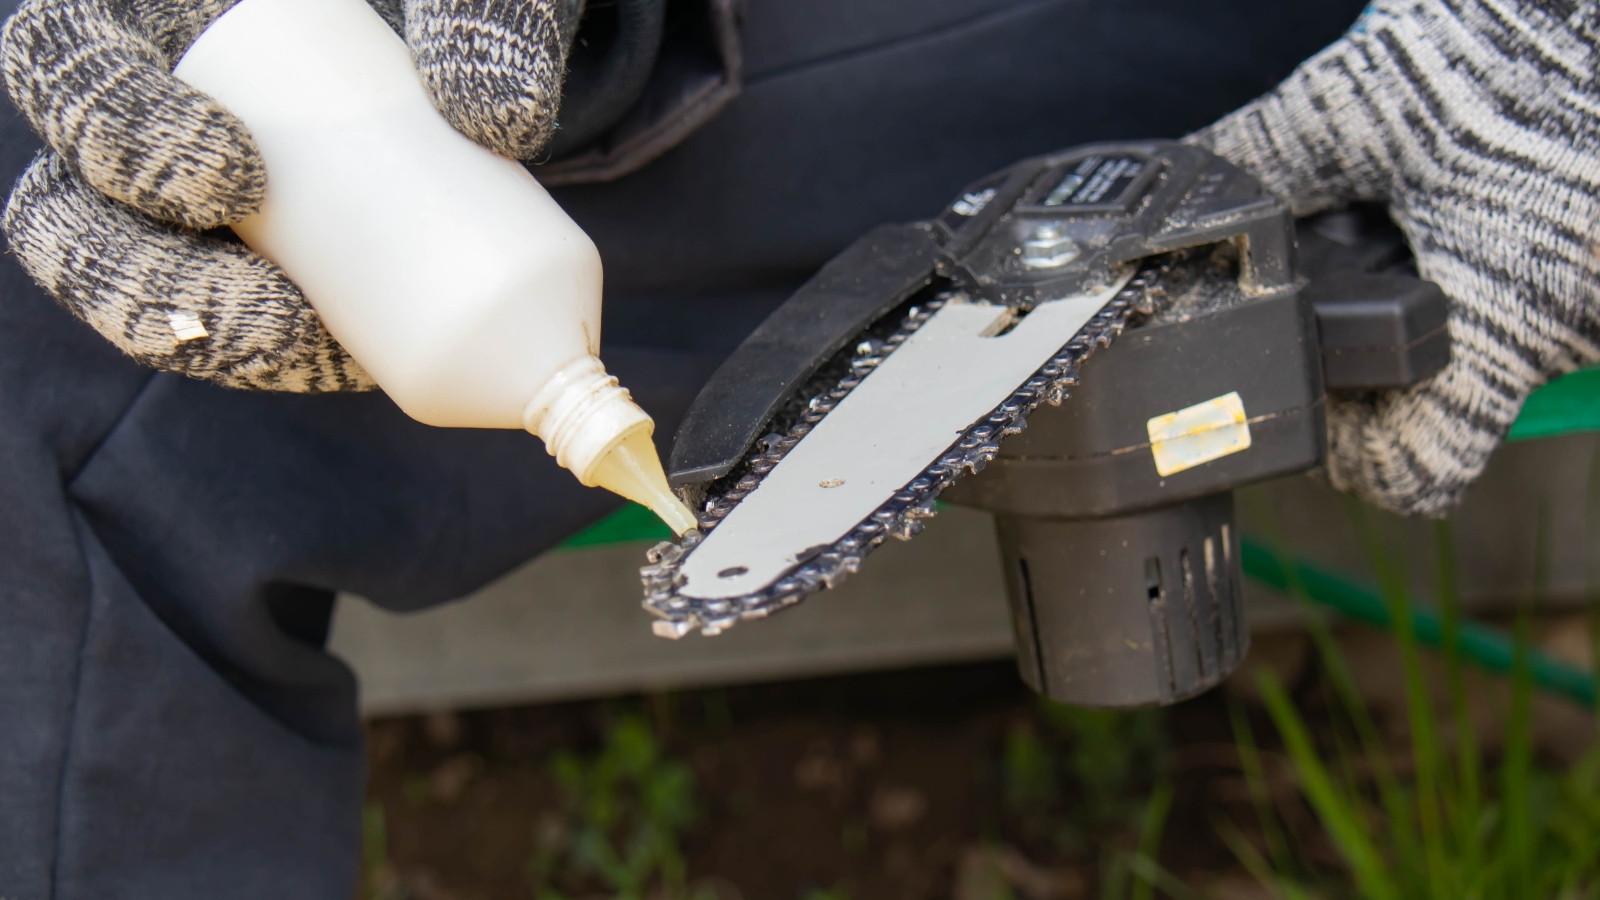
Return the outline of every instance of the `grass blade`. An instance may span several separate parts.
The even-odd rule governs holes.
[[[1174,793],[1173,785],[1162,781],[1154,790],[1146,805],[1142,818],[1136,853],[1127,865],[1135,877],[1130,897],[1134,900],[1153,900],[1155,887],[1160,878],[1148,871],[1153,867],[1168,879],[1175,881],[1155,864],[1163,831]],[[1163,888],[1167,893],[1172,894],[1171,888]],[[1149,865],[1140,867],[1141,860]]]
[[[1264,767],[1247,715],[1236,699],[1229,695],[1227,701],[1230,721],[1241,766],[1272,865],[1281,873],[1289,873],[1297,869],[1281,829],[1279,819],[1272,805],[1271,794]]]
[[[1157,888],[1174,900],[1190,900],[1199,896],[1181,880],[1147,856],[1141,853],[1133,853],[1125,861],[1129,871],[1135,877],[1134,896],[1140,900],[1153,900],[1153,894],[1140,892],[1142,887],[1151,890]]]
[[[1473,845],[1482,809],[1481,762],[1475,722],[1472,717],[1465,687],[1460,650],[1460,599],[1452,529],[1448,520],[1442,519],[1435,523],[1434,531],[1437,595],[1440,614],[1441,639],[1450,701],[1456,734],[1456,757],[1453,781],[1454,795],[1448,808],[1456,838],[1456,850],[1469,865],[1476,856],[1468,852]]]
[[[1404,572],[1385,540],[1371,511],[1354,498],[1346,496],[1346,506],[1366,546],[1367,553],[1376,573],[1401,660],[1406,692],[1414,775],[1413,803],[1399,812],[1403,815],[1415,814],[1420,833],[1425,875],[1416,879],[1432,894],[1445,897],[1457,896],[1446,862],[1445,838],[1439,804],[1442,761],[1436,732],[1432,699],[1424,679]]]
[[[1355,731],[1378,791],[1380,801],[1389,820],[1390,830],[1389,837],[1401,859],[1417,859],[1418,847],[1406,796],[1389,763],[1386,747],[1366,705],[1358,685],[1326,621],[1313,609],[1311,596],[1300,576],[1300,568],[1272,538],[1268,543],[1270,552],[1286,579],[1286,586],[1293,597],[1301,601],[1307,613],[1306,622],[1324,670],[1342,709]],[[1271,511],[1257,499],[1243,495],[1251,513],[1265,525],[1268,535],[1282,534]],[[1355,799],[1352,795],[1346,805],[1355,807]],[[1336,783],[1329,781],[1330,789],[1337,791]]]
[[[1257,679],[1262,696],[1299,774],[1307,798],[1352,871],[1361,894],[1370,900],[1400,900],[1403,894],[1393,880],[1383,857],[1369,838],[1367,825],[1360,813],[1344,800],[1318,754],[1303,721],[1276,677],[1264,670]]]
[[[1523,603],[1517,614],[1511,678],[1511,694],[1507,728],[1507,740],[1501,775],[1501,803],[1504,813],[1504,846],[1512,896],[1533,897],[1536,874],[1534,864],[1535,837],[1531,818],[1532,744],[1532,679],[1529,657],[1532,607],[1543,598],[1546,583],[1548,538],[1544,511],[1541,506],[1535,532],[1535,564],[1533,596]]]
[[[1302,886],[1291,880],[1281,869],[1276,871],[1272,865],[1232,822],[1220,817],[1213,820],[1213,826],[1221,839],[1251,876],[1278,900],[1309,900],[1310,895]]]

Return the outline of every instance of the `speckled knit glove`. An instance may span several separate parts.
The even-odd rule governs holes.
[[[1191,137],[1260,177],[1301,215],[1356,200],[1385,202],[1411,244],[1421,276],[1438,283],[1451,300],[1452,361],[1440,374],[1410,389],[1342,399],[1330,405],[1330,477],[1335,486],[1400,512],[1439,515],[1460,500],[1512,423],[1529,393],[1551,377],[1600,358],[1600,57],[1600,5],[1593,0],[1379,0],[1344,38],[1308,61],[1274,91]]]
[[[259,208],[267,178],[258,150],[244,125],[210,98],[171,77],[170,71],[194,39],[237,0],[26,0],[5,25],[0,41],[0,65],[11,99],[49,146],[18,182],[0,225],[24,268],[68,309],[143,364],[233,386],[305,392],[372,388],[371,379],[328,334],[297,288],[279,268],[237,243],[200,233],[242,219]],[[371,0],[373,6],[405,37],[433,102],[461,132],[500,154],[520,158],[535,155],[553,129],[565,53],[582,0]]]

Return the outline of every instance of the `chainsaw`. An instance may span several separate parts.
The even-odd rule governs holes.
[[[704,387],[679,429],[668,465],[671,485],[698,514],[699,529],[651,549],[642,579],[655,634],[676,639],[696,630],[707,637],[789,607],[853,574],[886,539],[912,540],[945,501],[996,512],[1022,676],[1033,688],[1063,703],[1110,707],[1176,702],[1215,684],[1241,662],[1248,647],[1232,489],[1315,467],[1325,458],[1325,391],[1386,389],[1416,383],[1449,360],[1445,298],[1410,269],[1404,241],[1380,211],[1349,209],[1298,224],[1285,204],[1247,174],[1205,150],[1172,141],[1095,144],[1023,161],[973,183],[931,221],[877,227],[830,261],[743,342]]]

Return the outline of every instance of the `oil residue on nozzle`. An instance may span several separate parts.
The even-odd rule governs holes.
[[[693,514],[670,489],[648,429],[640,428],[629,433],[596,462],[584,480],[586,484],[603,488],[646,506],[667,524],[680,537],[698,524]]]

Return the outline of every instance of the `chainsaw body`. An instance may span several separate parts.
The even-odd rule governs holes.
[[[694,622],[712,634],[741,618],[758,618],[846,575],[886,535],[910,539],[932,511],[931,496],[996,512],[1022,675],[1035,689],[1057,701],[1104,708],[1175,702],[1211,687],[1240,663],[1247,648],[1232,488],[1317,466],[1325,454],[1325,390],[1400,387],[1435,372],[1448,357],[1443,294],[1407,270],[1403,242],[1382,217],[1342,211],[1304,224],[1299,257],[1289,209],[1244,172],[1202,150],[1167,141],[1093,145],[1028,160],[974,183],[932,221],[876,229],[838,256],[750,336],[709,383],[679,429],[668,477],[713,530],[752,493],[844,398],[885,369],[931,309],[978,304],[997,313],[981,337],[1001,338],[1059,303],[1114,296],[1060,348],[1025,366],[1036,374],[1020,386],[996,374],[994,414],[952,431],[953,445],[835,545],[806,548],[766,594],[697,601],[678,561],[696,546],[672,547],[646,576],[647,608],[667,622]],[[916,385],[857,398],[856,422],[869,399],[893,422]],[[884,433],[861,445],[882,448],[895,437]],[[976,365],[966,376],[981,383],[986,369]]]

